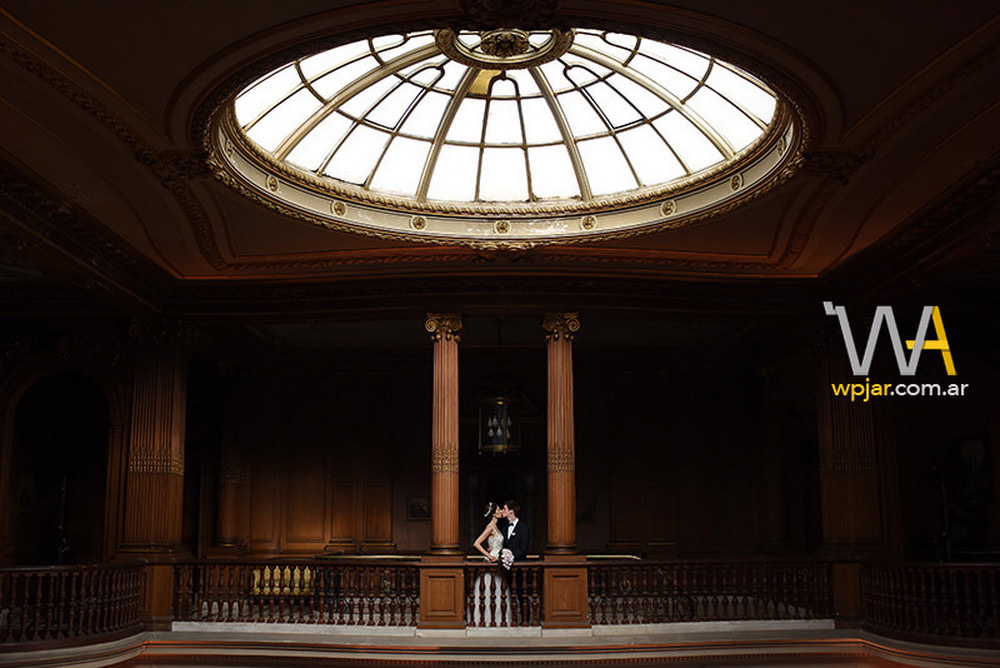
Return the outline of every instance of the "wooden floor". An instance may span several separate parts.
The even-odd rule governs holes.
[[[539,629],[480,629],[424,631],[366,627],[333,630],[294,624],[276,632],[277,625],[207,624],[162,632],[146,632],[102,644],[29,652],[0,652],[0,665],[22,668],[89,667],[155,668],[172,666],[250,668],[268,667],[433,666],[490,668],[504,666],[544,666],[548,668],[568,668],[572,666],[703,667],[776,666],[786,668],[927,666],[1000,666],[1000,650],[975,649],[910,643],[886,638],[855,629],[835,628],[830,619],[824,627],[818,622],[719,623],[648,625],[643,628]]]
[[[836,657],[791,658],[787,660],[763,659],[723,659],[700,657],[667,661],[659,660],[644,661],[604,659],[584,662],[578,661],[550,661],[513,664],[507,661],[494,662],[486,660],[454,663],[442,663],[432,661],[415,664],[411,661],[387,662],[383,660],[343,660],[270,658],[242,659],[238,657],[220,658],[211,662],[205,662],[203,658],[175,658],[151,661],[145,659],[128,661],[114,666],[132,668],[153,668],[171,666],[183,666],[187,668],[253,668],[281,666],[291,668],[320,665],[331,668],[344,668],[362,666],[396,666],[413,665],[430,666],[439,665],[451,668],[508,668],[513,665],[536,665],[548,668],[570,668],[578,666],[602,666],[625,665],[643,668],[654,668],[708,666],[713,668],[767,666],[781,666],[785,668],[881,668],[909,665],[878,658]]]

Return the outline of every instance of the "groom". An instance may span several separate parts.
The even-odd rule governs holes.
[[[524,559],[531,547],[531,526],[524,520],[519,518],[520,506],[516,501],[510,500],[505,503],[502,509],[502,517],[508,521],[503,530],[504,547],[511,550],[516,560]]]

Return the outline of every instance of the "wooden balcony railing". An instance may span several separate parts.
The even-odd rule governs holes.
[[[1000,645],[1000,564],[951,564],[864,565],[861,574],[861,591],[864,621],[864,627],[875,632],[911,639],[953,640],[991,646]]]
[[[630,562],[590,564],[589,569],[589,603],[591,624],[633,624],[699,621],[771,620],[829,618],[833,616],[830,565],[823,563],[793,562],[704,562],[684,563],[628,561]]]
[[[420,564],[348,559],[336,562],[300,561],[189,562],[175,565],[175,621],[263,622],[412,627],[418,623]],[[816,619],[833,618],[831,564],[818,562],[657,562],[616,560],[587,562],[589,622],[596,625],[745,620]],[[95,566],[0,568],[0,651],[37,644],[49,646],[124,635],[141,631],[142,565],[112,564]],[[861,573],[863,627],[877,633],[921,641],[1000,647],[1000,564],[899,564],[863,566]],[[465,618],[469,627],[539,626],[542,621],[544,563],[517,564],[508,574],[490,563],[465,563]]]
[[[85,637],[108,636],[119,633],[123,635],[141,630],[139,611],[142,580],[140,565],[109,564],[88,566],[17,567],[0,569],[0,644],[62,641]]]
[[[175,621],[299,623],[317,624],[379,626],[416,626],[419,607],[419,567],[415,565],[391,564],[367,561],[327,563],[282,560],[273,562],[220,562],[208,561],[179,564],[175,569]]]
[[[495,564],[486,562],[470,563],[465,566],[466,609],[465,616],[467,626],[479,628],[488,627],[537,626],[541,625],[542,564],[528,562],[516,564],[508,571]]]

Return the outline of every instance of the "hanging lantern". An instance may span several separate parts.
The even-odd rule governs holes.
[[[511,407],[513,402],[510,396],[504,393],[489,394],[481,400],[479,410],[479,430],[478,451],[480,455],[505,455],[520,452],[520,431]]]

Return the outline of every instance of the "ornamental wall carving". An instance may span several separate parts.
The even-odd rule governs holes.
[[[573,452],[569,450],[559,449],[552,449],[548,452],[547,461],[547,468],[548,472],[553,473],[562,472],[571,473],[575,471],[575,456]]]
[[[184,475],[184,454],[165,452],[153,452],[147,451],[129,452],[128,471],[132,473],[145,473]]]
[[[444,451],[435,449],[432,453],[432,460],[431,469],[433,473],[458,473],[459,469],[459,457],[457,445]]]

